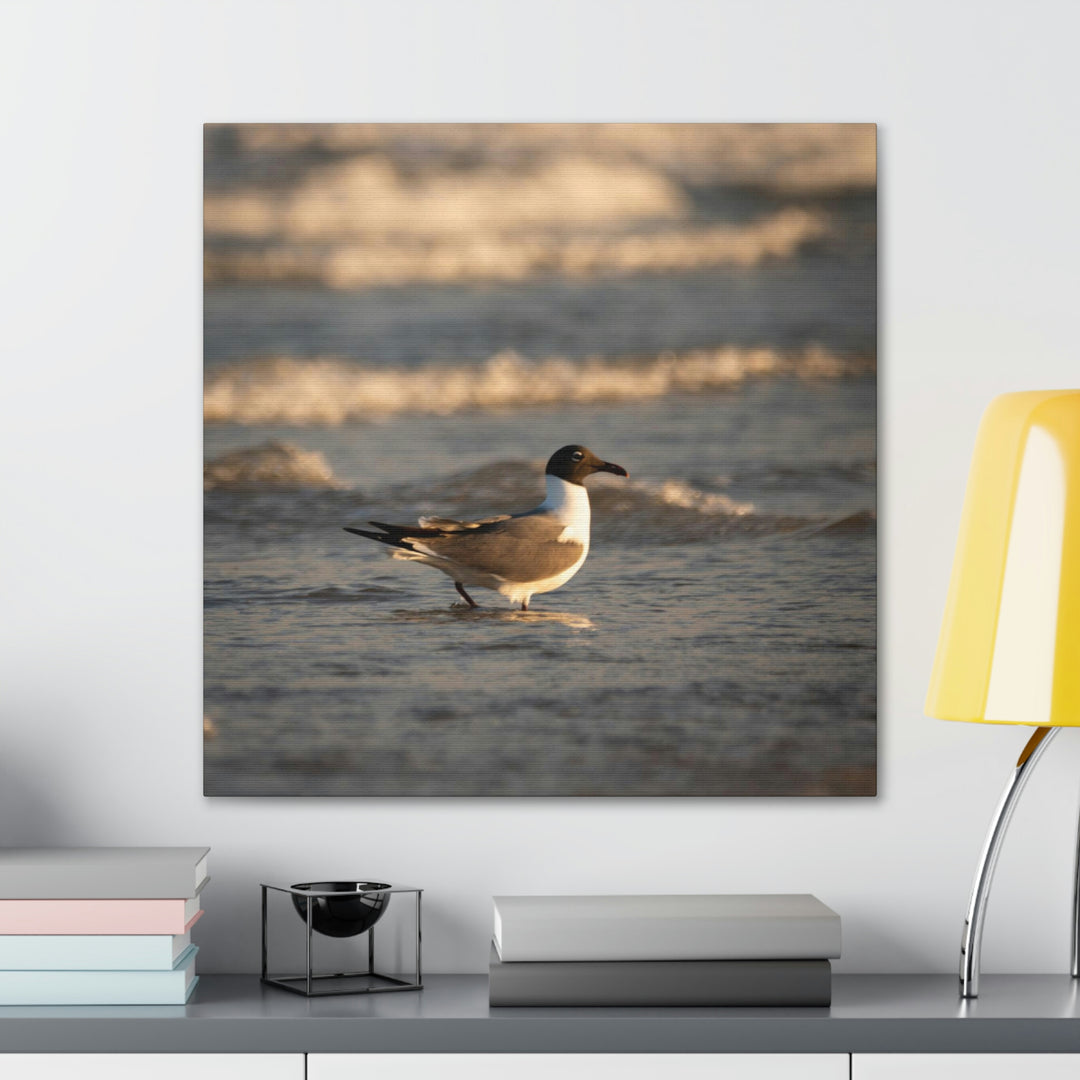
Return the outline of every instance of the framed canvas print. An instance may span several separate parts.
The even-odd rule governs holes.
[[[211,795],[471,796],[868,796],[876,791],[876,133],[873,125],[579,124],[209,124],[204,135],[204,793]]]

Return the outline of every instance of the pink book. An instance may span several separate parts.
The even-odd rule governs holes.
[[[188,899],[119,899],[115,900],[85,899],[0,899],[0,934],[33,935],[170,935],[186,933],[202,914],[200,898],[196,896]]]

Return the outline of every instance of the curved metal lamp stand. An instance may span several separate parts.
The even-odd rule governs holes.
[[[1073,913],[1071,931],[1071,949],[1072,953],[1071,966],[1071,976],[1075,979],[1080,977],[1080,826],[1078,826],[1076,859],[1075,864],[1073,904]]]
[[[1056,727],[1041,727],[1036,729],[1026,744],[1006,785],[988,831],[974,879],[964,927],[960,958],[960,991],[962,999],[978,997],[982,931],[991,883],[1004,837],[1017,802],[1038,760],[1060,729]],[[1078,954],[1080,931],[1080,835],[1078,835],[1077,876],[1074,892],[1072,959],[1072,973],[1075,978],[1080,974],[1080,958]]]

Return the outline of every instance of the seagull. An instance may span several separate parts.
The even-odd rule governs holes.
[[[392,558],[417,562],[437,568],[453,579],[457,591],[471,608],[478,607],[464,586],[491,588],[525,611],[533,594],[549,592],[567,583],[584,564],[590,545],[590,502],[583,482],[594,473],[607,472],[627,478],[628,472],[623,467],[600,459],[583,445],[567,445],[553,453],[545,468],[546,498],[537,508],[519,514],[495,516],[470,522],[437,517],[420,517],[418,527],[369,522],[379,532],[345,527],[345,531],[392,546]]]

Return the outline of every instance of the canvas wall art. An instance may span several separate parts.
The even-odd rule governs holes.
[[[467,796],[868,796],[876,791],[876,140],[873,125],[489,124],[210,124],[204,131],[204,792],[208,795]]]

